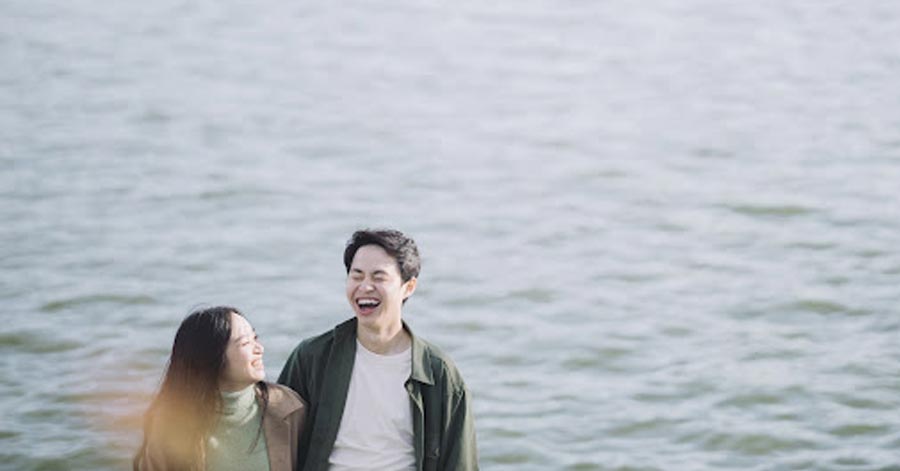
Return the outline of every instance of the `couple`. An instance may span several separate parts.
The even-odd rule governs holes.
[[[414,241],[396,230],[365,230],[354,233],[344,250],[344,264],[347,271],[346,295],[356,316],[328,332],[302,341],[289,357],[276,384],[264,382],[263,349],[252,327],[237,309],[221,306],[194,312],[183,321],[177,333],[166,373],[145,417],[143,442],[134,460],[135,471],[182,470],[478,470],[474,424],[469,396],[458,370],[442,352],[413,333],[401,318],[402,305],[415,290],[421,261]]]

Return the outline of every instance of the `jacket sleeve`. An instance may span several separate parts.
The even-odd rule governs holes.
[[[449,410],[450,418],[448,425],[443,437],[443,450],[441,462],[439,469],[446,471],[467,471],[478,470],[478,461],[475,429],[470,400],[470,396],[464,385],[452,397]]]

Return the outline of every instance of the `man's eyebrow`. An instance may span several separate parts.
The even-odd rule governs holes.
[[[385,274],[389,274],[388,270],[382,269],[377,269],[372,272],[373,275]],[[350,272],[363,274],[366,273],[362,270],[358,268],[351,268]]]

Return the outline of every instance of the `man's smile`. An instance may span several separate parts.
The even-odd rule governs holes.
[[[356,303],[360,313],[363,314],[369,314],[373,312],[381,303],[379,299],[371,297],[362,297],[356,299]]]

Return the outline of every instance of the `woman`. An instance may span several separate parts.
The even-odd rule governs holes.
[[[264,382],[263,349],[252,327],[238,310],[232,307],[222,306],[195,311],[185,318],[176,334],[170,358],[162,383],[145,416],[144,423],[144,440],[132,464],[135,471],[185,470],[189,471],[220,470],[251,470],[292,471],[296,469],[296,449],[306,413],[305,405],[295,392],[283,386]]]

